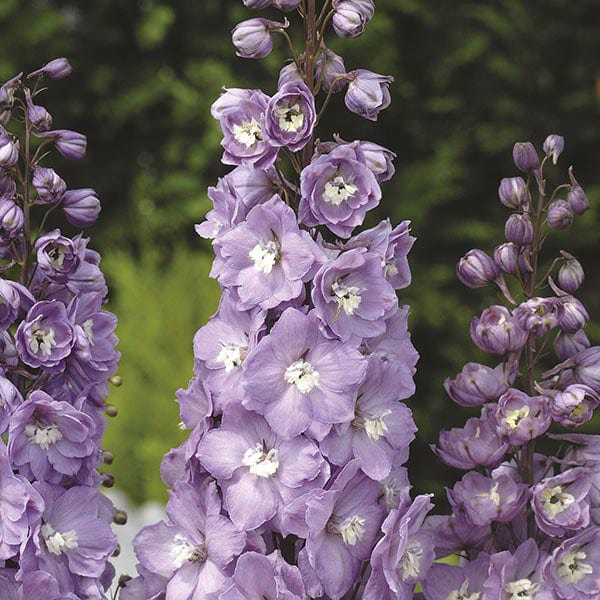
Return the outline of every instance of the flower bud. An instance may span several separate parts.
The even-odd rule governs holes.
[[[481,349],[487,352],[501,354],[520,350],[527,341],[528,335],[522,328],[516,318],[510,313],[506,307],[499,305],[493,305],[484,310],[480,317],[474,317],[471,322],[470,333],[472,341]]]
[[[373,0],[334,0],[333,5],[335,12],[332,19],[332,24],[335,32],[339,37],[346,38],[354,38],[360,36],[364,31],[366,25],[372,17],[375,9]]]
[[[238,24],[232,31],[232,41],[237,50],[237,55],[244,58],[263,58],[269,55],[272,50],[273,46],[271,35],[273,31],[281,30],[289,26],[289,22],[281,23],[262,18],[252,18]]]
[[[118,414],[118,408],[114,405],[110,404],[106,404],[105,407],[105,412],[107,416],[112,417],[116,417]]]
[[[92,189],[87,188],[85,189],[70,190],[65,193],[62,203],[62,208],[68,221],[73,225],[77,227],[87,227],[93,225],[97,219],[101,209],[101,205],[96,192]]]
[[[511,388],[499,398],[495,414],[497,426],[497,433],[505,438],[511,445],[516,446],[523,444],[545,433],[551,424],[550,403],[549,398],[545,396],[535,396],[531,397],[519,390]]]
[[[499,198],[502,203],[509,208],[517,209],[522,208],[527,209],[529,204],[528,192],[526,183],[522,177],[514,177],[510,178],[503,178],[500,183],[498,191]]]
[[[517,245],[511,242],[507,242],[497,246],[494,250],[494,261],[501,271],[507,274],[516,275],[518,271],[518,263],[519,249]]]
[[[505,235],[507,240],[521,246],[529,245],[533,242],[534,232],[530,217],[527,213],[513,213],[508,219],[505,225]]]
[[[36,167],[33,175],[32,182],[34,187],[38,193],[39,197],[38,204],[54,204],[61,200],[66,191],[66,182],[51,168]]]
[[[20,82],[23,73],[20,73],[0,86],[0,125],[6,125],[10,119],[12,113],[12,109],[14,105],[14,93]]]
[[[484,252],[478,249],[473,249],[466,253],[459,261],[456,268],[456,273],[459,280],[466,286],[472,288],[481,287],[492,283],[500,274],[497,266],[493,260]]]
[[[101,484],[103,487],[110,488],[114,487],[115,481],[115,479],[113,475],[109,473],[103,472],[104,473],[100,473],[102,479]]]
[[[255,10],[260,10],[265,9],[271,6],[273,0],[242,0],[243,3],[247,8]]]
[[[571,182],[571,187],[568,193],[568,202],[571,209],[576,215],[581,215],[589,209],[589,201],[584,191],[575,178],[573,174],[573,167],[569,167],[569,175]]]
[[[77,132],[69,130],[55,130],[51,131],[34,133],[37,137],[51,139],[59,153],[68,159],[73,160],[81,159],[85,156],[87,145],[87,140],[86,136]]]
[[[17,163],[19,155],[19,146],[18,141],[13,141],[6,131],[0,125],[0,167],[9,168],[13,166]]]
[[[31,98],[31,94],[29,89],[25,87],[25,97],[27,108],[27,115],[32,124],[34,131],[38,132],[42,132],[50,130],[52,123],[52,117],[44,107],[34,104]]]
[[[574,379],[579,383],[589,386],[598,393],[600,393],[600,346],[594,346],[581,351],[576,355],[572,357],[573,362],[575,366],[573,370]]]
[[[104,463],[108,465],[110,465],[114,462],[114,457],[113,453],[108,450],[103,450],[102,453],[102,458]]]
[[[553,419],[565,427],[578,427],[592,418],[594,409],[600,404],[600,397],[593,389],[581,384],[573,384],[568,386],[565,390],[554,395],[552,399],[551,411]]]
[[[467,363],[454,380],[449,378],[444,381],[444,387],[449,397],[460,406],[468,407],[479,406],[489,402],[496,401],[508,388],[502,364],[494,369],[490,367],[476,363]]]
[[[378,182],[382,182],[387,181],[392,178],[395,172],[395,168],[393,164],[396,154],[390,150],[372,142],[364,141],[360,141],[360,149],[362,150],[366,164],[375,176]]]
[[[573,334],[587,325],[589,321],[589,316],[583,304],[577,299],[572,296],[565,296],[561,298],[556,311],[558,326],[564,332]]]
[[[29,74],[28,78],[36,76],[46,76],[52,79],[61,79],[69,76],[72,72],[72,67],[67,59],[62,57],[51,61],[39,69]]]
[[[573,212],[566,200],[556,200],[549,205],[547,216],[548,225],[554,229],[561,230],[566,230],[572,225],[573,219]]]
[[[513,148],[513,159],[514,163],[518,169],[524,172],[529,173],[540,168],[540,164],[539,159],[534,147],[530,142],[517,142]]]
[[[380,111],[388,107],[391,102],[391,98],[389,88],[390,83],[394,81],[394,77],[380,75],[364,69],[359,69],[349,73],[350,82],[345,97],[345,106],[352,112],[372,121],[376,121]]]
[[[297,9],[300,4],[302,0],[272,0],[273,6],[278,9],[288,12]]]
[[[316,68],[316,74],[317,80],[321,80],[323,89],[327,92],[339,92],[347,85],[347,80],[338,78],[346,75],[346,70],[343,58],[329,49],[327,49],[318,57]]]
[[[6,199],[0,202],[0,232],[10,238],[16,237],[21,233],[24,222],[24,217],[22,209],[12,200]]]
[[[0,201],[6,199],[13,200],[16,193],[16,183],[2,170],[0,170]]]
[[[554,352],[560,361],[565,361],[581,351],[590,347],[590,342],[583,330],[580,330],[572,334],[561,331],[556,337],[553,343]]]
[[[547,156],[552,156],[553,164],[557,164],[558,159],[564,148],[564,137],[554,134],[550,134],[546,139],[543,145],[543,149]]]
[[[303,83],[303,79],[299,72],[295,62],[291,62],[283,67],[280,71],[278,82],[278,88],[280,88],[284,85],[290,83]]]
[[[544,335],[557,326],[557,318],[556,314],[558,306],[558,300],[555,298],[533,297],[522,303],[518,306],[514,313],[522,329],[535,335],[540,336]]]
[[[565,251],[561,251],[561,254],[564,259],[564,261],[558,272],[558,283],[560,288],[565,291],[571,293],[575,292],[581,285],[584,279],[584,272],[581,263],[573,256]]]
[[[113,522],[118,525],[124,525],[127,523],[128,517],[127,513],[123,510],[117,510],[114,515],[113,518]]]

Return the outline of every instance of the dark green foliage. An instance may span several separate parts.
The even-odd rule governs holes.
[[[493,299],[492,291],[461,289],[454,277],[455,262],[473,245],[489,251],[502,239],[505,212],[495,196],[499,178],[516,174],[510,158],[513,141],[531,140],[539,147],[549,132],[564,134],[567,148],[560,162],[561,179],[571,163],[594,208],[576,222],[573,233],[556,237],[582,260],[588,276],[581,294],[593,318],[600,323],[600,270],[598,266],[600,183],[598,168],[600,136],[600,23],[597,0],[377,0],[377,15],[357,42],[336,40],[333,47],[344,55],[348,69],[363,67],[395,76],[393,102],[375,128],[344,110],[342,96],[334,98],[324,137],[335,131],[347,138],[370,138],[398,152],[396,178],[384,187],[385,200],[369,221],[390,216],[394,222],[410,217],[417,240],[412,256],[414,284],[400,295],[411,306],[413,339],[422,356],[417,377],[418,392],[412,403],[421,432],[411,454],[411,478],[417,490],[439,490],[457,475],[439,464],[427,449],[440,427],[462,424],[465,412],[454,408],[442,391],[443,378],[455,375],[464,362],[480,358],[467,338],[469,318]],[[270,94],[286,51],[283,45],[264,62],[235,59],[229,36],[230,28],[249,15],[239,0],[93,0],[0,0],[0,79],[6,79],[20,68],[36,68],[52,56],[67,55],[76,69],[71,79],[53,84],[48,101],[58,126],[79,129],[89,135],[89,160],[72,172],[60,166],[71,187],[95,186],[103,200],[104,214],[93,235],[106,258],[121,325],[124,385],[114,396],[122,414],[112,423],[107,444],[118,454],[113,472],[138,500],[158,495],[158,456],[178,441],[174,393],[191,375],[191,337],[212,311],[218,295],[206,276],[211,250],[194,235],[193,226],[209,208],[205,190],[225,171],[219,163],[219,132],[208,111],[221,86],[262,86]],[[173,255],[170,245],[175,239],[188,242]],[[600,343],[600,328],[590,330],[595,343]]]

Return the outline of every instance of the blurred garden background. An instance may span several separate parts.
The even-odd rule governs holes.
[[[88,156],[84,163],[55,165],[71,188],[95,187],[104,205],[99,223],[90,232],[94,247],[104,255],[103,265],[111,288],[111,309],[118,315],[123,385],[112,390],[111,402],[118,406],[119,416],[110,422],[105,444],[116,455],[112,470],[119,486],[135,503],[167,497],[158,471],[162,455],[188,435],[179,429],[175,393],[192,375],[192,336],[214,311],[220,292],[208,275],[212,258],[211,246],[196,236],[193,227],[210,208],[205,189],[226,171],[220,163],[220,130],[208,111],[222,86],[260,87],[272,94],[285,49],[283,45],[266,60],[254,62],[235,57],[228,32],[249,13],[238,0],[0,0],[0,82],[22,70],[29,71],[58,56],[67,56],[75,68],[73,76],[52,86],[47,101],[57,128],[65,126],[88,134]],[[329,130],[319,132],[323,140],[336,131],[345,139],[371,139],[397,152],[397,176],[384,186],[384,201],[370,217],[370,225],[387,216],[395,223],[408,217],[417,240],[412,253],[413,285],[400,293],[402,302],[412,305],[411,330],[421,356],[416,395],[410,403],[420,430],[411,452],[410,475],[417,491],[438,491],[457,477],[428,451],[439,428],[463,424],[466,411],[455,408],[442,391],[443,378],[455,375],[465,361],[481,359],[467,337],[470,318],[493,300],[490,291],[464,289],[455,281],[455,262],[474,245],[490,252],[502,239],[504,210],[495,194],[501,177],[517,175],[510,156],[513,142],[531,140],[539,148],[548,133],[563,134],[567,145],[558,167],[548,171],[563,184],[570,163],[589,197],[593,208],[560,238],[583,263],[587,276],[581,295],[595,321],[600,324],[600,5],[597,0],[376,0],[377,14],[362,38],[349,44],[336,39],[331,47],[345,56],[347,69],[365,67],[394,77],[392,105],[374,125],[346,112],[341,97],[333,99]],[[600,344],[600,325],[589,329],[593,343]]]

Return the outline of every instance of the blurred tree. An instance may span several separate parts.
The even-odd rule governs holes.
[[[61,170],[72,188],[94,182],[106,210],[94,235],[106,256],[120,323],[125,383],[115,396],[122,414],[111,426],[109,441],[120,457],[113,470],[137,500],[158,494],[158,456],[180,439],[167,421],[177,421],[172,396],[191,374],[191,338],[213,309],[216,298],[206,277],[210,249],[194,236],[192,224],[199,221],[209,206],[205,191],[224,170],[218,161],[220,134],[208,111],[221,86],[261,86],[271,94],[276,69],[284,55],[283,45],[265,62],[236,59],[228,36],[231,27],[249,15],[239,0],[93,0],[0,0],[0,81],[12,76],[19,68],[35,68],[54,56],[67,55],[76,71],[52,91],[61,95],[62,109],[54,115],[57,125],[68,122],[88,134],[91,147],[85,169]],[[334,40],[333,47],[344,55],[348,69],[363,67],[362,56],[369,55],[371,69],[395,75],[392,106],[381,116],[374,140],[398,152],[398,176],[384,188],[385,200],[370,218],[372,223],[388,215],[395,221],[411,217],[418,241],[411,256],[415,282],[401,297],[412,306],[413,340],[422,355],[413,405],[420,431],[410,462],[417,491],[440,489],[457,475],[436,462],[425,446],[435,441],[437,428],[462,422],[464,412],[455,410],[441,389],[443,378],[455,375],[462,362],[477,359],[468,343],[468,321],[490,300],[485,291],[465,290],[454,279],[454,263],[473,245],[490,252],[502,236],[504,210],[495,197],[499,178],[516,174],[510,158],[513,141],[530,139],[539,146],[550,131],[565,135],[567,146],[560,168],[573,164],[594,208],[576,224],[568,243],[588,269],[583,295],[592,315],[600,319],[600,268],[597,261],[600,190],[597,167],[600,132],[600,23],[597,0],[377,0],[377,15],[357,44]],[[373,128],[345,110],[341,96],[334,99],[331,131],[320,133],[323,139],[335,131],[347,138],[373,137]],[[136,478],[126,464],[134,457],[144,465]],[[160,381],[146,377],[149,360]],[[179,321],[164,321],[171,313],[182,313]],[[188,243],[173,253],[173,240]],[[594,328],[591,335],[600,343],[600,329]]]

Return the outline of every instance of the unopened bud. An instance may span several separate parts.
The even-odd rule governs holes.
[[[543,145],[543,149],[547,156],[552,156],[553,164],[557,164],[558,159],[564,148],[564,137],[554,134],[550,134],[546,139]]]
[[[547,219],[548,225],[554,229],[561,230],[566,230],[572,225],[573,219],[573,212],[566,200],[556,200],[549,205]]]
[[[263,58],[269,55],[273,47],[272,32],[285,29],[289,26],[288,22],[281,23],[262,18],[252,18],[239,23],[232,31],[232,41],[237,51],[237,55],[244,58]]]
[[[500,183],[498,191],[499,198],[502,203],[509,208],[517,209],[522,208],[527,209],[529,205],[529,200],[527,186],[522,177],[514,177],[510,178],[503,178]]]
[[[531,219],[527,213],[513,213],[508,219],[505,225],[505,235],[507,240],[521,246],[530,245],[533,241],[534,234]]]
[[[123,381],[122,377],[118,375],[114,375],[116,376],[112,376],[109,380],[110,383],[116,387],[118,387],[122,385]]]
[[[13,141],[9,135],[6,132],[2,126],[0,126],[0,167],[5,168],[9,168],[13,166],[17,163],[19,155],[19,146],[18,141]]]
[[[28,78],[36,76],[47,76],[51,79],[61,79],[69,76],[72,72],[72,68],[67,58],[61,57],[51,61],[39,69],[29,74]]]
[[[571,209],[576,215],[581,215],[589,209],[590,204],[585,192],[573,175],[573,168],[572,165],[569,169],[569,175],[571,182],[571,188],[568,194],[568,202]]]
[[[128,517],[127,513],[123,510],[117,510],[114,515],[113,518],[113,522],[118,525],[124,525],[128,522]]]
[[[564,261],[558,272],[558,284],[561,289],[570,293],[574,292],[582,285],[584,278],[584,272],[581,263],[573,256],[565,251],[561,251]]]
[[[104,487],[108,488],[112,488],[113,487],[115,483],[115,479],[113,475],[109,473],[103,472],[105,473],[101,473],[102,480],[101,485]]]
[[[484,286],[493,282],[500,274],[498,268],[492,259],[484,252],[478,249],[473,249],[466,253],[459,261],[456,268],[456,273],[458,278],[465,286],[473,288]]]
[[[513,160],[516,167],[523,172],[529,173],[539,168],[540,164],[536,150],[531,142],[517,142],[513,148]]]
[[[118,585],[120,588],[124,588],[128,582],[132,580],[132,577],[128,575],[121,575],[118,581]]]
[[[503,273],[514,275],[517,275],[519,250],[517,245],[511,242],[508,242],[495,247],[493,257],[496,264]]]
[[[114,456],[113,453],[107,450],[103,450],[102,453],[103,462],[108,465],[112,464],[114,460]]]
[[[119,544],[117,544],[112,554],[113,557],[118,557],[121,553],[121,548]]]
[[[572,334],[560,331],[555,339],[553,345],[556,355],[560,361],[565,361],[583,350],[590,347],[590,342],[583,330],[580,330]]]
[[[323,89],[327,92],[339,92],[346,86],[347,80],[339,78],[347,74],[343,58],[329,49],[325,49],[325,51],[321,54],[317,60],[316,73],[316,77],[322,81]]]
[[[106,404],[105,407],[105,412],[107,416],[112,417],[116,417],[118,413],[118,408],[114,405],[110,404]]]

